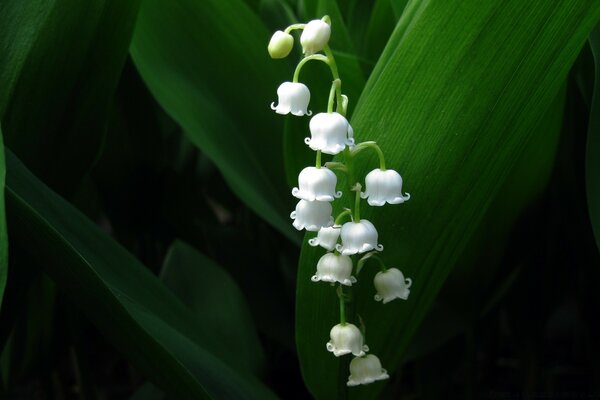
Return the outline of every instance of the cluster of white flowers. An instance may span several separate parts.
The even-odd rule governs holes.
[[[355,357],[350,363],[350,374],[346,385],[355,386],[389,378],[377,355],[367,354],[369,348],[364,343],[364,324],[360,329],[355,325],[346,321],[346,304],[350,298],[343,290],[356,284],[358,274],[369,258],[378,260],[382,270],[374,277],[375,299],[385,304],[397,298],[407,300],[412,281],[395,268],[387,268],[377,254],[384,249],[379,242],[377,229],[370,221],[360,218],[360,201],[365,198],[370,206],[382,206],[386,204],[399,204],[409,200],[410,196],[402,193],[402,178],[398,172],[386,168],[383,152],[375,142],[355,143],[353,130],[345,116],[348,104],[348,97],[342,93],[340,80],[334,56],[328,46],[331,30],[329,16],[322,19],[310,21],[306,24],[296,24],[274,34],[268,46],[268,51],[272,58],[285,58],[290,52],[295,41],[290,32],[297,29],[302,30],[300,41],[305,57],[298,63],[292,82],[283,82],[277,90],[278,102],[270,105],[277,114],[312,115],[308,108],[311,96],[308,87],[298,81],[302,66],[307,62],[313,60],[325,62],[330,67],[333,77],[327,112],[319,113],[312,117],[309,124],[310,136],[305,139],[305,143],[316,152],[316,165],[304,168],[299,174],[297,187],[293,188],[292,195],[299,200],[294,211],[290,214],[295,229],[317,232],[316,236],[307,242],[312,246],[320,246],[327,251],[318,261],[315,275],[311,278],[313,282],[327,282],[338,287],[337,291],[340,302],[340,322],[331,329],[326,349],[336,357],[351,354]],[[364,193],[361,185],[351,174],[356,155],[367,148],[378,153],[380,167],[366,174]],[[337,190],[337,177],[333,170],[347,173],[351,191],[354,192],[354,207],[343,211],[334,219],[332,215],[332,202],[342,197],[343,192]],[[330,162],[322,165],[321,154],[342,155],[343,162]],[[352,257],[357,255],[361,258],[354,264]],[[332,110],[336,102],[336,111]]]

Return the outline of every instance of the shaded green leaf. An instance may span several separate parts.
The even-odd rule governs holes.
[[[366,85],[352,120],[357,141],[374,140],[385,150],[388,167],[398,170],[405,179],[406,191],[414,195],[407,204],[376,209],[364,207],[363,217],[374,223],[385,250],[382,254],[388,265],[401,268],[413,281],[410,300],[382,305],[373,301],[374,289],[370,283],[375,271],[365,268],[354,288],[355,309],[350,311],[350,320],[356,322],[359,314],[367,325],[367,342],[373,353],[381,357],[384,367],[394,371],[448,275],[456,264],[496,196],[503,198],[500,190],[509,175],[510,168],[519,158],[560,88],[586,37],[600,16],[600,4],[591,1],[573,0],[556,5],[543,2],[493,1],[483,3],[472,0],[462,3],[460,8],[446,2],[410,2]],[[348,369],[324,349],[329,330],[338,320],[335,293],[326,285],[315,285],[310,279],[321,251],[304,244],[300,264],[297,298],[297,342],[305,381],[316,398],[344,398]],[[350,398],[375,398],[384,383],[350,389]],[[357,176],[362,177],[377,164],[373,156],[360,159]],[[349,203],[348,195],[338,206],[336,212]]]
[[[170,248],[165,260],[161,274],[161,279],[172,292],[185,304],[190,308],[200,324],[207,325],[225,341],[236,355],[236,364],[250,372],[260,372],[263,366],[264,356],[246,300],[243,294],[235,282],[225,270],[216,264],[210,259],[186,243],[179,241],[175,241]]]
[[[588,206],[590,217],[592,227],[598,248],[600,249],[600,26],[597,26],[590,35],[590,44],[594,58],[595,66],[595,76],[594,89],[588,131],[586,162],[586,178]]]
[[[131,54],[142,77],[154,96],[171,117],[179,123],[190,138],[219,168],[232,189],[250,208],[291,239],[298,242],[298,236],[289,223],[289,213],[293,203],[287,195],[282,155],[282,119],[277,117],[268,105],[277,100],[276,89],[286,79],[284,72],[289,63],[269,59],[266,48],[271,34],[242,0],[227,1],[209,0],[200,2],[191,0],[172,2],[145,0],[141,7],[131,48]]]
[[[6,223],[5,204],[5,198],[4,191],[6,170],[4,150],[2,130],[0,128],[0,309],[2,308],[2,304],[7,277],[8,261],[8,240]]]
[[[6,0],[0,3],[0,46],[3,55],[0,59],[0,112],[6,143],[28,166],[51,186],[62,193],[72,195],[81,179],[89,169],[100,152],[112,99],[127,52],[139,1],[101,0],[74,2],[67,0],[41,1]]]
[[[59,287],[82,309],[84,313],[113,344],[141,371],[166,391],[183,398],[254,398],[258,399],[273,398],[272,393],[255,378],[235,366],[237,356],[229,351],[228,344],[212,332],[210,326],[197,324],[192,314],[148,269],[72,206],[49,189],[29,172],[12,153],[7,152],[7,208],[9,212],[11,232],[17,242],[26,243],[36,250],[32,255]]]

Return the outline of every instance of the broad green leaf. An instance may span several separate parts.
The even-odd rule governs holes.
[[[388,370],[394,371],[448,275],[453,269],[496,196],[504,196],[499,191],[509,175],[510,168],[519,158],[564,81],[586,37],[600,17],[600,4],[586,0],[570,0],[557,5],[545,2],[495,1],[482,2],[469,0],[457,7],[449,2],[415,1],[409,3],[368,82],[351,121],[358,141],[375,140],[385,152],[388,167],[398,170],[404,178],[406,191],[411,193],[412,199],[404,205],[379,208],[363,207],[362,217],[371,221],[379,230],[379,241],[386,247],[382,255],[388,265],[401,268],[413,281],[409,300],[381,304],[373,301],[374,290],[371,283],[375,270],[368,267],[360,274],[358,284],[353,287],[354,308],[349,310],[350,321],[357,322],[359,314],[367,326],[367,343]],[[329,329],[339,321],[336,293],[327,285],[318,285],[309,281],[322,250],[312,248],[305,243],[300,260],[297,295],[297,340],[303,375],[310,390],[318,398],[376,398],[384,383],[347,390],[343,384],[347,377],[347,359],[338,360],[325,350]],[[356,176],[362,177],[377,165],[375,156],[360,158]],[[346,194],[334,212],[351,203]]]
[[[0,46],[2,53],[0,60],[0,112],[6,143],[36,173],[56,190],[71,196],[81,179],[90,168],[100,151],[106,127],[111,102],[127,52],[139,1],[93,0],[78,2],[67,0],[5,0],[0,3]]]
[[[12,234],[16,243],[26,243],[35,250],[32,255],[44,270],[111,342],[118,349],[142,372],[166,391],[180,398],[222,398],[229,399],[250,398],[263,399],[275,396],[255,378],[236,366],[237,355],[230,352],[228,344],[212,331],[210,326],[197,324],[191,312],[142,264],[81,213],[35,178],[12,153],[7,152],[7,206]]]
[[[199,324],[207,325],[221,337],[236,355],[236,363],[250,372],[258,372],[262,369],[265,357],[246,301],[243,294],[231,276],[221,267],[189,245],[180,241],[175,241],[171,246],[165,260],[161,274],[161,279],[172,292],[185,304],[191,309]]]
[[[6,223],[4,191],[6,170],[4,150],[2,131],[0,128],[0,310],[2,307],[2,302],[6,285],[8,264],[8,240]]]
[[[242,0],[225,1],[217,0],[196,1],[192,0],[170,1],[144,0],[141,7],[131,47],[133,59],[142,77],[154,96],[171,117],[179,123],[190,138],[218,167],[234,192],[254,211],[291,239],[298,242],[298,236],[291,226],[288,215],[293,206],[286,186],[282,154],[282,136],[283,118],[272,111],[268,106],[277,100],[276,90],[280,83],[292,77],[291,65],[284,61],[270,59],[266,50],[271,34]]]
[[[368,26],[364,39],[363,52],[364,56],[374,64],[383,50],[395,26],[398,19],[395,17],[393,8],[389,0],[377,0],[374,5],[369,19]]]
[[[515,221],[520,215],[519,211],[527,208],[533,201],[537,200],[547,186],[552,173],[562,129],[566,94],[566,84],[546,113],[541,122],[533,131],[531,139],[518,159],[510,169],[510,173],[499,192],[503,194],[494,199],[457,264],[445,283],[441,293],[420,327],[406,353],[403,362],[414,359],[433,350],[440,344],[460,333],[466,331],[475,318],[482,317],[499,301],[518,275],[521,268],[517,265],[508,277],[499,272]],[[504,198],[511,198],[512,202],[507,202]]]
[[[590,36],[590,43],[594,58],[595,66],[595,73],[594,90],[589,123],[588,132],[586,162],[586,179],[588,206],[590,217],[592,227],[598,248],[600,249],[600,25],[593,30]]]

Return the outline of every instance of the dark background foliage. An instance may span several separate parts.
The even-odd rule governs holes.
[[[278,117],[268,109],[279,83],[292,74],[293,63],[268,60],[266,48],[270,32],[296,21],[331,14],[334,28],[333,44],[351,99],[373,88],[369,80],[387,54],[381,55],[398,21],[411,21],[403,1],[187,1],[132,1],[0,0],[0,120],[4,138],[6,223],[2,222],[0,258],[0,282],[7,278],[0,311],[0,398],[14,399],[311,398],[326,398],[327,384],[317,385],[300,362],[324,349],[304,350],[314,329],[296,310],[315,311],[296,288],[302,236],[290,230],[286,214],[295,204],[287,194],[300,166],[310,163],[310,154],[295,148],[307,124]],[[468,398],[477,399],[600,398],[599,296],[598,209],[598,103],[596,98],[594,57],[600,44],[597,28],[583,46],[554,99],[534,120],[538,125],[507,178],[465,249],[436,288],[424,288],[435,302],[420,312],[423,320],[391,333],[407,342],[389,357],[399,360],[389,382],[375,386],[363,398],[406,399]],[[573,8],[591,28],[600,17],[597,4],[573,0]],[[318,66],[303,71],[312,88],[328,86]],[[408,12],[428,2],[412,1]],[[361,97],[363,110],[374,101]],[[531,9],[544,8],[543,2],[532,2]],[[403,151],[391,147],[392,159]]]

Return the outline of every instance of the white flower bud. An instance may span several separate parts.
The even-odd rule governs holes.
[[[284,82],[279,87],[277,91],[279,104],[276,106],[272,102],[271,107],[276,113],[284,115],[290,113],[297,116],[312,115],[312,111],[306,111],[310,100],[310,92],[307,86],[301,83],[293,82]]]
[[[330,335],[331,340],[326,345],[326,347],[329,352],[333,352],[336,357],[351,353],[356,356],[363,356],[368,350],[368,346],[363,345],[363,337],[359,329],[354,324],[349,323],[335,325],[331,330]]]
[[[353,132],[352,128],[345,117],[335,111],[331,113],[320,113],[311,118],[309,125],[311,134],[311,138],[305,138],[305,143],[313,150],[320,150],[324,153],[334,155],[344,150],[346,146],[354,146]]]
[[[331,227],[325,227],[320,229],[316,238],[313,238],[308,241],[309,245],[314,246],[320,246],[324,248],[329,251],[333,251],[337,243],[339,236],[340,236],[341,226],[335,225]]]
[[[344,285],[349,286],[356,282],[356,278],[351,275],[353,267],[350,257],[342,255],[337,255],[333,253],[327,253],[319,259],[317,266],[317,273],[310,279],[314,282],[322,281],[327,282],[334,283],[338,282]]]
[[[343,225],[341,229],[341,236],[342,244],[337,244],[336,248],[342,255],[351,255],[359,253],[364,253],[374,249],[378,251],[383,251],[383,246],[377,243],[378,239],[378,233],[374,226],[369,220],[362,219],[358,222],[348,222]]]
[[[304,54],[309,55],[316,53],[324,49],[327,44],[331,34],[331,29],[329,24],[321,20],[312,20],[306,24],[301,35],[300,40]]]
[[[395,268],[391,268],[387,270],[379,272],[374,276],[374,285],[377,291],[374,300],[379,301],[383,300],[383,305],[397,298],[407,300],[410,292],[409,289],[413,281],[409,278],[405,279],[401,271]]]
[[[319,168],[313,167],[305,167],[300,173],[298,178],[299,188],[295,187],[292,191],[292,195],[300,199],[311,201],[326,201],[330,202],[337,198],[341,197],[342,193],[341,191],[336,192],[335,190],[337,182],[337,178],[334,172],[324,167]]]
[[[285,58],[289,54],[293,47],[294,38],[288,33],[278,30],[273,35],[268,45],[268,51],[271,57],[275,59]]]
[[[365,192],[361,193],[361,198],[368,198],[369,205],[374,206],[383,206],[386,202],[390,204],[400,204],[410,199],[410,194],[402,195],[402,187],[403,181],[399,173],[393,170],[389,170],[373,169],[365,178],[365,183],[366,185]]]
[[[381,380],[388,379],[389,377],[386,370],[382,368],[380,360],[374,355],[370,354],[363,357],[355,357],[350,363],[350,375],[346,386],[356,386],[362,384],[369,384]]]
[[[333,225],[332,208],[331,204],[328,202],[312,201],[300,200],[297,204],[295,210],[289,216],[294,219],[293,226],[298,230],[306,229],[308,231],[317,231],[323,227],[327,227]]]

